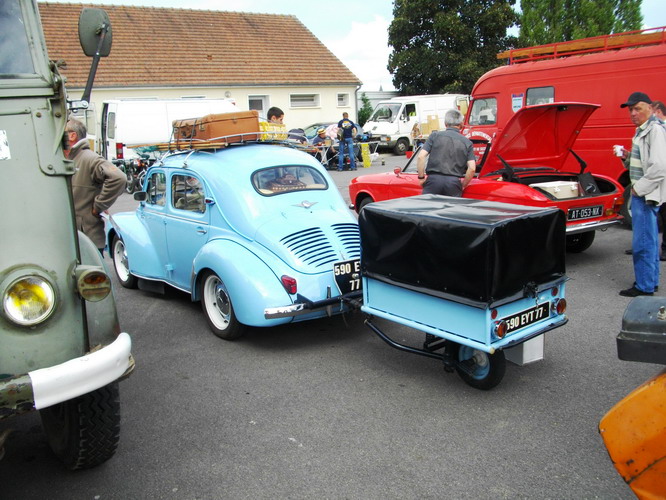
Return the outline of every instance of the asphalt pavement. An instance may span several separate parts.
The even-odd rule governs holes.
[[[597,429],[600,418],[623,396],[664,368],[660,366],[618,360],[615,340],[628,299],[617,294],[633,282],[631,258],[623,253],[630,245],[631,231],[615,226],[598,234],[593,246],[582,254],[567,254],[568,324],[546,334],[544,360],[524,366],[508,364],[505,379],[492,391],[480,391],[467,386],[457,375],[445,373],[440,362],[392,349],[366,327],[361,313],[267,329],[251,329],[245,338],[231,342],[219,339],[208,330],[201,308],[183,293],[170,289],[164,296],[122,288],[114,278],[114,290],[122,328],[132,336],[137,371],[120,385],[123,423],[117,456],[96,469],[74,473],[64,470],[50,453],[36,413],[0,423],[0,429],[15,428],[0,466],[0,499],[426,499],[628,499],[635,498],[612,465]],[[388,155],[368,169],[330,174],[347,199],[346,184],[357,174],[392,170],[406,159]],[[388,322],[376,321],[397,340],[419,345],[423,334]],[[114,212],[134,205],[128,194],[114,208]]]

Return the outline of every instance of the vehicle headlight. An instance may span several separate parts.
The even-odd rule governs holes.
[[[102,270],[95,267],[80,266],[76,268],[77,285],[77,289],[81,297],[88,301],[93,302],[101,301],[108,296],[111,291],[111,281],[108,275]]]
[[[3,300],[3,306],[5,314],[10,320],[20,325],[27,326],[35,325],[47,319],[54,312],[56,301],[56,296],[55,291],[51,284],[43,278],[39,276],[31,275],[33,276],[23,276],[16,279],[9,285],[4,293]]]

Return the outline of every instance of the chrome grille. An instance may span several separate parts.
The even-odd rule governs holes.
[[[358,226],[351,224],[337,224],[332,227],[338,241],[332,243],[321,228],[311,228],[288,235],[279,241],[299,259],[308,265],[316,267],[329,266],[343,257],[336,252],[337,242],[344,250],[347,258],[356,258],[360,256],[360,239]]]

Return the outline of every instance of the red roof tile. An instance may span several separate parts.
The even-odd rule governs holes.
[[[92,60],[83,54],[78,38],[78,19],[82,7],[97,7],[106,10],[111,21],[113,42],[110,56],[100,60],[94,87],[228,86],[323,85],[361,85],[359,79],[316,38],[295,16],[202,10],[106,5],[71,4],[40,2],[39,7],[50,59],[66,61],[67,66],[62,72],[66,75],[68,88],[81,88],[85,86]]]

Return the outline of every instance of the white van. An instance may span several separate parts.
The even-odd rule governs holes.
[[[468,107],[469,99],[467,95],[459,94],[434,94],[428,95],[397,97],[378,103],[369,119],[363,126],[364,132],[371,136],[371,140],[379,140],[379,147],[388,147],[393,148],[394,153],[401,155],[413,146],[412,130],[417,122],[423,135],[427,135],[431,131],[444,129],[444,114],[451,109],[458,109],[465,115]]]
[[[209,99],[193,98],[191,99],[132,99],[108,100],[103,102],[98,150],[102,156],[110,160],[115,159],[126,159],[138,156],[135,151],[126,147],[127,144],[150,144],[170,141],[172,130],[172,122],[176,120],[200,117],[208,114],[234,112],[239,110],[233,101],[225,99]]]

